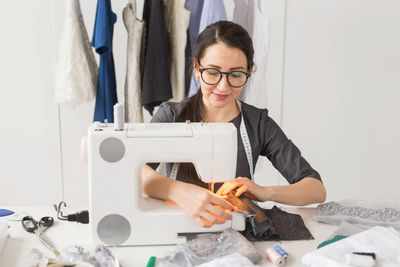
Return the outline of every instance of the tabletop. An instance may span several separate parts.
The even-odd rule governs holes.
[[[291,241],[276,241],[254,242],[256,249],[264,258],[257,264],[260,266],[273,266],[271,262],[265,258],[265,250],[269,247],[279,245],[285,249],[290,256],[285,266],[289,267],[293,266],[301,266],[301,259],[303,255],[316,249],[319,244],[327,239],[328,236],[335,230],[337,226],[321,223],[314,220],[313,216],[315,212],[315,208],[304,207],[300,208],[296,207],[279,207],[283,210],[292,213],[301,215],[305,224],[315,239],[313,240]],[[0,267],[26,267],[27,260],[29,260],[30,251],[35,248],[47,255],[51,256],[51,252],[41,243],[35,235],[24,231],[20,221],[9,221],[9,237],[0,256]],[[46,236],[55,246],[60,251],[71,245],[79,245],[89,249],[95,248],[90,236],[89,225],[72,222],[62,221],[56,219],[54,225],[46,231]],[[167,255],[176,250],[176,245],[169,245],[167,246],[140,246],[118,247],[110,247],[112,253],[116,256],[123,267],[127,267],[146,266],[147,261],[151,256],[162,257]],[[12,210],[17,213],[27,213],[35,218],[39,218],[45,216],[52,216],[56,218],[56,214],[53,207],[1,207]],[[8,220],[10,217],[0,217],[0,221]]]

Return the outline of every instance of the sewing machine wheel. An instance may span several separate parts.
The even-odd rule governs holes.
[[[101,156],[105,161],[113,163],[118,161],[122,159],[124,157],[125,151],[125,146],[123,142],[119,139],[114,137],[110,137],[105,139],[101,142],[99,149],[99,152]]]
[[[108,245],[119,245],[123,243],[130,237],[131,231],[131,226],[128,220],[124,217],[120,215],[116,214],[111,214],[102,218],[99,223],[97,227],[97,233],[101,241]]]

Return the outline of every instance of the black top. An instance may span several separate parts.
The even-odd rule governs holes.
[[[296,183],[305,177],[312,177],[321,180],[319,173],[313,169],[307,161],[303,158],[299,149],[286,136],[282,130],[270,116],[269,118],[267,109],[260,109],[242,102],[241,108],[252,150],[253,162],[255,168],[259,156],[266,156],[277,170],[283,175],[290,184]],[[162,103],[150,122],[183,122],[185,115],[185,107],[189,100],[185,100],[179,103],[167,102]],[[249,166],[245,151],[240,134],[241,115],[240,114],[231,121],[237,129],[238,147],[236,177],[241,176],[251,179]],[[177,177],[177,179],[182,181],[196,183],[184,176],[180,167]]]
[[[146,35],[146,40],[144,62],[144,68],[142,76],[142,105],[152,116],[154,107],[167,100],[173,97],[170,79],[170,65],[168,47],[168,38],[165,25],[164,12],[164,5],[163,0],[147,0],[144,2],[143,15],[143,20],[145,21]]]

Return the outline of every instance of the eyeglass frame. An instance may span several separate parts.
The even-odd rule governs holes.
[[[223,72],[215,68],[199,68],[200,76],[204,83],[205,83],[209,85],[215,85],[219,83],[222,79],[224,74],[226,75],[228,84],[232,87],[237,88],[239,88],[245,85],[251,75],[252,74],[247,73],[243,71],[236,70],[229,72]],[[238,86],[234,86],[230,83],[229,78],[229,74],[230,76],[232,72],[240,72],[246,75],[246,80],[242,85]],[[202,76],[203,72],[209,69],[215,70],[220,73],[220,77],[218,81],[215,83],[207,83]]]

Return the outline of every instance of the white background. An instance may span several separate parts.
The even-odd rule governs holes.
[[[400,178],[398,168],[400,164],[400,15],[400,2],[385,0],[264,0],[264,13],[270,17],[270,46],[268,62],[255,62],[259,64],[268,64],[268,107],[272,116],[301,150],[312,166],[320,172],[328,192],[328,200],[335,200],[361,198],[374,201],[399,202]],[[75,107],[54,104],[52,87],[57,43],[61,34],[65,11],[63,1],[55,0],[25,0],[19,1],[3,1],[0,10],[0,92],[0,205],[50,205],[64,198],[69,205],[88,206],[88,189],[87,166],[80,162],[80,141],[93,117],[94,102]],[[118,18],[114,32],[114,52],[119,102],[123,102],[123,93],[126,65],[126,31],[122,21],[122,10],[128,1],[112,0],[112,7]],[[258,163],[256,181],[266,185],[287,183],[264,159]],[[82,13],[91,40],[97,0],[81,0]],[[224,0],[229,18],[232,18],[234,0]],[[143,0],[137,2],[139,18],[142,12]],[[150,118],[146,112],[146,121]]]

